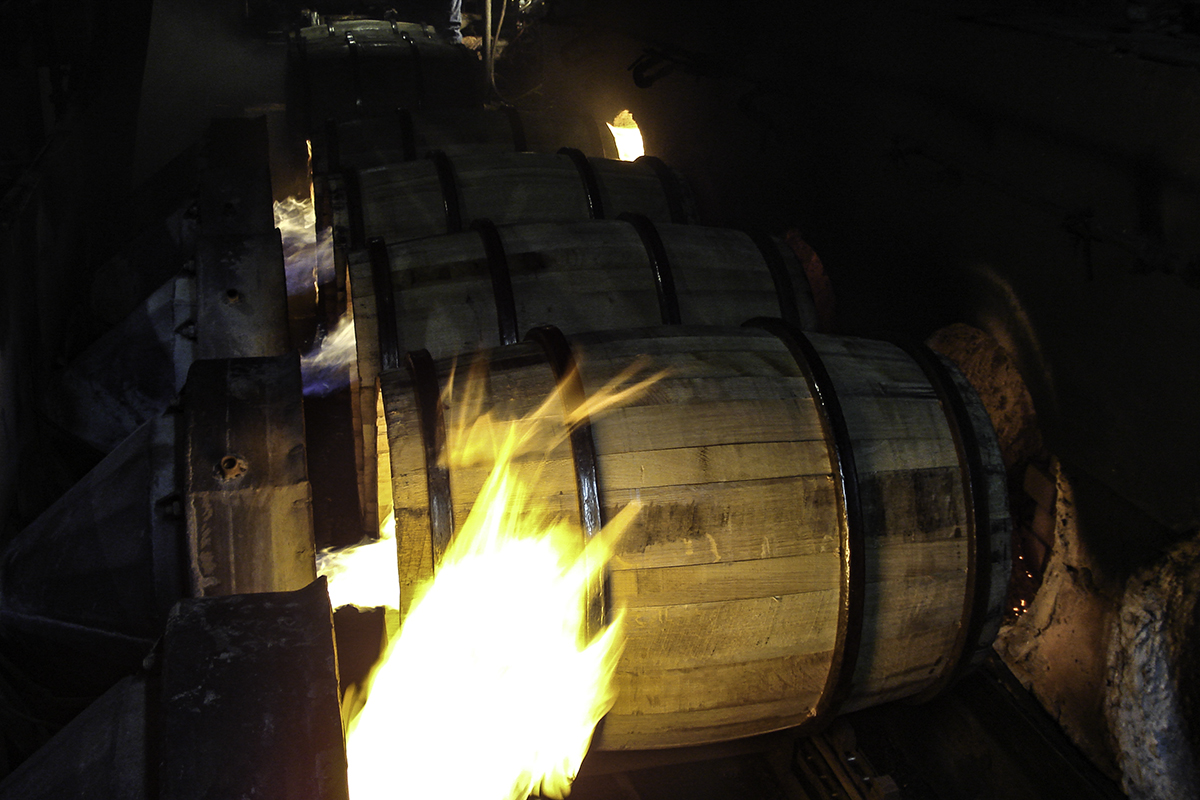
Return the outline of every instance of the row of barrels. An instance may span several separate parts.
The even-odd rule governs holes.
[[[546,153],[524,152],[517,111],[480,108],[453,111],[444,132],[398,95],[367,112],[366,63],[362,22],[339,39],[336,26],[311,33],[311,41],[338,41],[359,99],[310,121],[320,188],[357,335],[356,397],[363,504],[371,521],[395,508],[403,613],[416,584],[435,575],[439,559],[476,497],[491,464],[448,458],[469,415],[486,413],[498,423],[523,417],[558,389],[562,408],[549,407],[553,444],[528,455],[539,469],[538,510],[560,514],[588,533],[633,499],[644,507],[620,543],[597,600],[596,625],[610,606],[625,608],[627,644],[616,674],[620,693],[594,744],[605,749],[656,748],[724,740],[796,725],[820,725],[834,713],[937,691],[985,651],[998,628],[1008,571],[1008,512],[1004,474],[994,431],[975,393],[950,362],[923,348],[821,333],[805,266],[779,238],[700,226],[684,179],[656,158],[623,163],[555,141]],[[588,396],[627,375],[635,363],[666,375],[633,401],[581,424],[568,424]],[[483,395],[467,397],[450,376],[458,359],[476,359]],[[395,48],[417,53],[393,27]],[[425,77],[439,60],[418,56]]]

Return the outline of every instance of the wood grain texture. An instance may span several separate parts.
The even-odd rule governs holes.
[[[675,327],[591,333],[572,336],[587,393],[593,395],[637,361],[646,373],[664,370],[668,376],[629,402],[592,420],[603,503],[610,515],[636,499],[643,507],[618,544],[609,568],[614,607],[622,609],[626,647],[617,670],[621,695],[594,745],[603,748],[661,747],[722,740],[801,723],[811,714],[830,670],[841,591],[840,511],[827,445],[813,397],[791,355],[776,338],[758,330]],[[865,526],[864,640],[854,676],[851,707],[914,694],[936,682],[949,663],[962,616],[967,566],[966,517],[967,507],[954,443],[938,400],[907,355],[890,344],[814,336],[844,408],[859,479]],[[522,346],[492,352],[483,406],[502,420],[536,408],[549,390],[548,368]],[[543,510],[571,517],[577,505],[570,454],[560,434],[545,462],[546,446],[525,467],[540,463],[546,483],[539,489]],[[456,515],[466,510],[488,472],[485,458],[455,468],[452,477]],[[419,509],[424,477],[417,463],[393,473],[396,506]],[[552,402],[542,410],[542,423],[561,426],[561,408]],[[470,420],[451,397],[445,413],[457,425]],[[389,398],[389,409],[412,401]],[[478,430],[499,433],[495,421]]]

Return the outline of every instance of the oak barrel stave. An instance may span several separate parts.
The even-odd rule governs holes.
[[[640,354],[650,356],[654,366],[673,370],[664,391],[650,390],[636,405],[592,419],[602,496],[610,514],[635,497],[646,504],[609,566],[612,597],[625,611],[627,643],[616,677],[621,692],[594,745],[606,749],[660,747],[716,741],[810,722],[827,682],[836,642],[834,621],[842,604],[840,504],[832,482],[831,457],[810,392],[786,346],[762,331],[676,328],[573,336],[589,394]],[[954,668],[966,592],[965,495],[953,439],[935,393],[920,390],[919,369],[903,352],[888,345],[809,335],[836,386],[853,390],[838,399],[845,410],[865,509],[863,638],[846,709],[920,693]],[[406,520],[401,546],[401,578],[407,588],[433,572],[421,460],[413,457],[410,389],[403,374],[380,376],[389,434],[394,502]],[[515,370],[492,369],[489,401],[513,414],[537,405],[554,384],[549,367],[525,360]],[[548,478],[547,507],[576,518],[570,454],[560,446],[543,469]],[[703,414],[706,403],[727,393],[724,382],[754,388],[753,396],[735,401],[758,409],[717,425]],[[450,474],[457,525],[486,474],[486,463]],[[884,430],[893,432],[906,412],[914,412],[908,437],[875,438],[881,430],[859,425],[859,402],[892,415]],[[526,344],[492,352],[535,353]],[[986,533],[979,546],[996,550]],[[453,416],[455,397],[445,399]]]
[[[575,162],[566,154],[500,152],[465,154],[450,158],[461,218],[465,223],[485,217],[500,225],[540,222],[566,222],[592,219],[587,184]],[[418,160],[348,171],[345,177],[329,176],[329,190],[336,237],[354,248],[363,246],[367,238],[380,237],[391,242],[455,232],[446,225],[445,196],[432,160]],[[696,216],[685,180],[668,169],[663,176],[647,162],[626,162],[586,157],[599,185],[598,199],[606,218],[614,218],[623,213],[639,213],[657,222],[695,222]],[[672,220],[672,195],[681,195],[684,219]]]
[[[616,159],[617,155],[611,133],[593,118],[573,110],[499,109],[478,107],[422,110],[402,109],[375,116],[339,121],[333,127],[327,163],[316,161],[318,154],[314,152],[314,170],[321,173],[374,167],[426,157],[430,152],[441,151],[452,157],[476,153],[532,152],[553,153],[566,146],[578,147],[589,157]]]
[[[643,242],[631,224],[621,221],[591,221],[560,224],[544,223],[498,227],[515,300],[515,317],[520,328],[552,323],[572,332],[657,324],[660,316],[653,276]],[[486,249],[480,235],[473,231],[390,244],[387,249],[396,311],[395,325],[402,349],[427,349],[439,358],[498,344],[499,320]],[[781,302],[759,246],[746,234],[735,231],[666,223],[656,226],[673,266],[684,323],[735,326],[748,317],[778,312]],[[350,291],[358,351],[356,391],[362,453],[374,453],[379,431],[373,389],[380,362],[377,300],[367,252],[358,252],[350,259]],[[790,274],[794,295],[790,300],[809,324],[816,325],[816,314],[801,264],[789,253],[782,259]],[[749,403],[758,397],[752,386],[723,382],[723,386]],[[369,458],[364,461],[364,494],[368,494],[375,479]],[[687,391],[717,391],[716,383],[686,384]],[[651,397],[681,384],[670,380],[652,389]],[[782,252],[782,243],[771,238],[768,243]],[[732,273],[741,276],[737,282],[727,279]]]

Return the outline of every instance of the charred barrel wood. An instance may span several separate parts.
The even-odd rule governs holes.
[[[617,547],[610,571],[613,608],[624,608],[627,641],[616,679],[620,692],[594,746],[607,749],[677,746],[723,740],[798,725],[820,728],[831,715],[922,693],[953,671],[962,653],[973,653],[995,629],[991,619],[976,629],[963,607],[981,602],[969,583],[972,555],[982,551],[998,577],[1008,568],[1008,515],[998,448],[979,447],[986,492],[972,493],[963,482],[960,446],[928,374],[903,350],[889,343],[788,330],[671,327],[571,335],[589,396],[640,358],[668,374],[637,400],[591,419],[602,506],[609,515],[636,498],[645,505]],[[435,569],[425,493],[425,465],[412,441],[416,400],[404,374],[380,375],[398,538],[402,598]],[[542,353],[524,343],[486,352],[485,408],[499,423],[537,409],[556,383]],[[577,478],[570,446],[562,436],[529,458],[539,469],[538,511],[579,522]],[[464,517],[489,470],[488,463],[452,463],[449,482],[455,521]],[[995,442],[987,415],[967,414],[977,442]],[[461,382],[444,399],[448,419],[461,419]],[[968,409],[980,404],[968,386],[950,381]],[[969,506],[981,502],[974,516],[992,520],[986,529],[971,528]],[[447,450],[454,453],[459,429],[449,424]],[[988,594],[983,616],[1000,616]],[[443,360],[438,365],[444,380],[452,364]]]

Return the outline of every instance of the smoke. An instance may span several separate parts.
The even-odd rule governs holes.
[[[319,286],[334,283],[335,275],[331,228],[316,230],[314,202],[311,197],[292,197],[274,203],[273,208],[276,225],[281,234],[288,296],[296,296],[319,292]],[[342,316],[332,331],[319,337],[310,351],[302,355],[301,363],[304,395],[309,396],[324,396],[349,386],[350,367],[356,360],[356,344],[353,324],[349,316]]]
[[[339,320],[333,331],[317,341],[312,349],[301,356],[301,366],[304,396],[324,396],[349,386],[351,364],[355,363],[357,350],[353,319],[348,315],[344,315]]]
[[[331,228],[325,228],[317,232],[313,198],[290,197],[283,201],[276,201],[273,206],[276,225],[281,233],[284,255],[288,296],[302,295],[315,290],[318,285],[334,281],[334,265]]]

